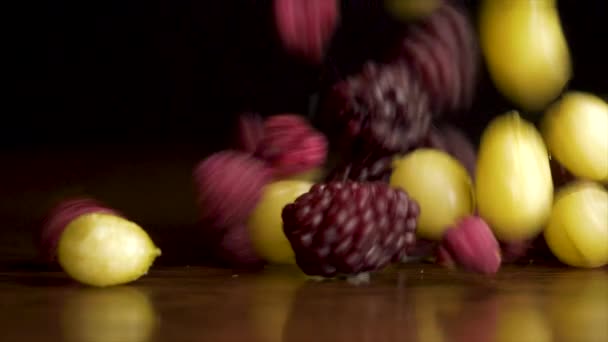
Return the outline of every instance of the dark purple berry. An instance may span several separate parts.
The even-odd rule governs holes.
[[[297,264],[306,274],[330,277],[341,275],[350,276],[382,269],[390,263],[403,260],[416,241],[416,227],[419,210],[418,204],[403,191],[392,188],[387,183],[377,182],[360,183],[347,181],[316,184],[309,192],[301,196],[283,209],[282,215],[285,233],[294,251]]]
[[[344,162],[332,170],[328,176],[326,181],[343,181],[350,180],[360,182],[381,181],[388,182],[392,171],[392,167],[393,157],[385,157],[375,158],[370,156],[365,158],[354,158],[354,160]]]
[[[377,64],[370,62],[365,65],[362,72],[336,84],[329,95],[324,105],[321,118],[324,122],[338,148],[343,147],[344,151],[350,151],[354,148],[367,152],[387,155],[409,151],[413,147],[420,143],[426,135],[430,126],[431,118],[426,94],[420,89],[418,82],[405,63],[383,64]]]

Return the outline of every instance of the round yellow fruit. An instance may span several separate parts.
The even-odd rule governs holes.
[[[571,64],[569,48],[561,26],[558,10],[554,0],[484,0],[480,9],[480,45],[491,77],[495,85],[506,97],[525,110],[534,111],[542,110],[562,92],[571,77]]]
[[[385,7],[391,15],[401,20],[408,21],[428,16],[436,10],[443,2],[439,0],[385,0]]]
[[[608,191],[596,184],[587,182],[578,182],[562,189],[558,194],[547,226],[544,233],[547,244],[555,256],[564,263],[572,266],[590,268],[603,266],[608,264]]]
[[[295,256],[290,244],[283,231],[282,211],[285,206],[293,201],[301,195],[309,191],[313,183],[300,180],[281,180],[269,184],[264,188],[262,196],[256,207],[250,215],[248,225],[253,246],[257,254],[262,258],[270,263],[285,264],[295,264]]]
[[[477,162],[475,192],[478,212],[490,225],[498,239],[505,241],[517,241],[529,239],[540,233],[550,214],[553,200],[553,186],[548,154],[541,135],[532,124],[521,118],[517,112],[509,112],[494,119],[485,130],[481,139]]]
[[[113,287],[101,289],[80,289],[75,293],[70,293],[62,311],[62,328],[65,340],[71,342],[105,342],[110,341],[133,342],[148,342],[153,334],[157,323],[156,314],[153,306],[147,295],[136,289],[127,287]]]
[[[417,232],[420,237],[436,240],[441,239],[444,231],[454,224],[459,219],[473,213],[475,205],[472,182],[464,166],[458,161],[445,152],[432,149],[418,149],[395,161],[393,171],[390,178],[390,184],[407,192],[409,196],[418,202],[420,209]]]
[[[95,213],[91,213],[80,216],[69,223],[62,234],[58,246],[58,261],[62,268],[69,276],[82,283],[89,285],[102,287],[122,284],[134,281],[146,274],[154,261],[161,253],[144,230],[135,223],[114,215]]]
[[[576,177],[597,181],[608,182],[608,103],[594,95],[582,92],[568,92],[557,102],[550,107],[545,114],[542,125],[543,135],[550,153],[557,160]]]

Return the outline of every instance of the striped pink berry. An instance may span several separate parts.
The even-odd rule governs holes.
[[[122,215],[115,210],[106,206],[100,202],[90,198],[73,198],[64,200],[55,205],[49,212],[43,222],[38,238],[38,250],[43,261],[48,262],[54,262],[56,257],[56,250],[61,235],[68,224],[75,219],[82,215],[92,213],[104,213],[116,215]]]
[[[263,162],[244,152],[225,150],[211,155],[198,164],[194,171],[194,179],[197,197],[197,201],[202,221],[211,228],[222,229],[245,222],[248,216],[260,199],[263,187],[271,180],[271,172]]]

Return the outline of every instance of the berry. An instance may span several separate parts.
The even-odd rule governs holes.
[[[283,209],[282,215],[285,233],[294,251],[297,264],[306,274],[327,277],[342,275],[352,276],[367,272],[380,270],[392,262],[402,260],[415,243],[415,231],[419,209],[417,203],[409,198],[405,192],[391,188],[388,184],[380,182],[360,183],[348,181],[317,184],[307,193],[301,196]]]
[[[283,180],[270,183],[264,187],[262,195],[254,210],[251,213],[247,222],[252,244],[257,255],[270,263],[281,264],[291,264],[295,263],[293,251],[283,231],[283,222],[281,218],[281,214],[284,207],[295,200],[299,196],[309,191],[312,186],[310,182],[298,180]]]
[[[366,158],[358,158],[352,161],[343,163],[339,166],[333,169],[331,173],[327,176],[327,181],[342,181],[351,180],[359,182],[378,181],[388,182],[392,171],[392,157],[387,157],[375,158],[370,156]]]
[[[274,9],[275,23],[278,34],[286,49],[313,62],[320,62],[323,58],[326,45],[333,35],[335,29],[339,20],[339,4],[337,0],[274,0]]]
[[[264,261],[258,256],[253,247],[248,228],[245,224],[241,224],[226,228],[216,246],[216,250],[215,255],[219,262],[228,265],[226,266],[242,269],[258,269],[264,265]]]
[[[256,151],[256,156],[267,162],[272,168],[275,177],[280,178],[297,174],[312,170],[324,164],[327,154],[327,142],[325,136],[311,127],[305,119],[297,115],[286,114],[269,117],[264,124],[264,136],[261,140]]]
[[[57,245],[60,238],[64,230],[68,224],[79,216],[90,213],[103,213],[119,215],[118,212],[93,199],[87,198],[73,198],[61,202],[51,209],[44,221],[38,239],[38,249],[42,259],[49,263],[55,261]]]
[[[390,184],[407,192],[420,205],[421,213],[418,222],[417,233],[419,237],[434,240],[440,240],[445,230],[456,223],[459,219],[473,213],[475,207],[472,181],[463,166],[455,159],[446,153],[438,150],[430,149],[418,149],[395,161],[393,172],[390,179]]]
[[[237,124],[236,144],[235,149],[253,154],[257,149],[259,144],[263,138],[264,134],[264,121],[261,116],[255,113],[244,113],[239,116]]]
[[[442,238],[439,254],[439,258],[442,262],[450,264],[453,263],[469,271],[485,274],[493,274],[497,272],[501,264],[501,257],[499,244],[489,227],[481,218],[471,216],[462,219],[456,225],[445,232]]]
[[[58,262],[66,273],[75,280],[88,285],[101,287],[124,284],[134,281],[146,274],[154,261],[161,253],[144,230],[135,223],[115,215],[98,213],[89,213],[80,216],[69,223],[60,238],[57,251]]]
[[[426,135],[430,126],[431,116],[428,108],[427,97],[421,90],[406,64],[402,63],[388,64],[378,64],[370,62],[365,65],[362,72],[336,84],[332,89],[324,104],[322,118],[327,129],[338,147],[348,151],[359,149],[363,152],[387,155],[409,151],[413,147],[419,144]]]
[[[476,39],[476,34],[470,20],[463,10],[448,4],[443,4],[423,21],[407,27],[399,43],[389,57],[391,61],[402,60],[409,64],[421,82],[431,101],[430,106],[435,114],[468,109],[472,102],[477,81],[479,66],[479,49]]]
[[[244,223],[260,198],[263,188],[271,179],[271,173],[264,163],[249,155],[244,152],[225,150],[211,155],[196,166],[194,173],[194,180],[196,188],[198,205],[202,219],[209,228],[220,229],[234,225]]]

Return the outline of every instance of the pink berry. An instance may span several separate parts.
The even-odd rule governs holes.
[[[220,229],[245,222],[249,214],[253,210],[261,195],[262,189],[271,179],[270,171],[263,162],[244,152],[225,150],[211,155],[197,165],[194,172],[194,178],[198,204],[202,220],[211,228]]]
[[[267,119],[265,123],[264,137],[260,143],[257,150],[256,155],[268,163],[273,169],[274,176],[278,178],[308,171],[323,165],[327,156],[327,141],[324,135],[313,128],[309,124],[304,118],[294,114],[283,114],[274,116]]]
[[[237,127],[236,146],[238,150],[250,153],[255,153],[256,150],[264,135],[264,121],[262,117],[255,113],[244,113],[239,116]]]
[[[38,250],[43,261],[51,263],[55,261],[57,245],[62,234],[66,226],[73,220],[82,215],[90,213],[104,213],[120,215],[118,212],[91,198],[74,198],[63,200],[52,208],[47,215],[42,225],[38,239]]]
[[[293,53],[301,56],[313,62],[319,63],[323,58],[326,46],[333,35],[339,20],[339,4],[337,0],[274,0],[274,13],[277,32],[286,49]]]
[[[488,225],[480,217],[470,216],[459,221],[457,225],[447,230],[444,234],[438,252],[438,258],[441,263],[449,265],[452,263],[466,270],[486,274],[495,274],[501,266],[501,257],[499,244]]]

